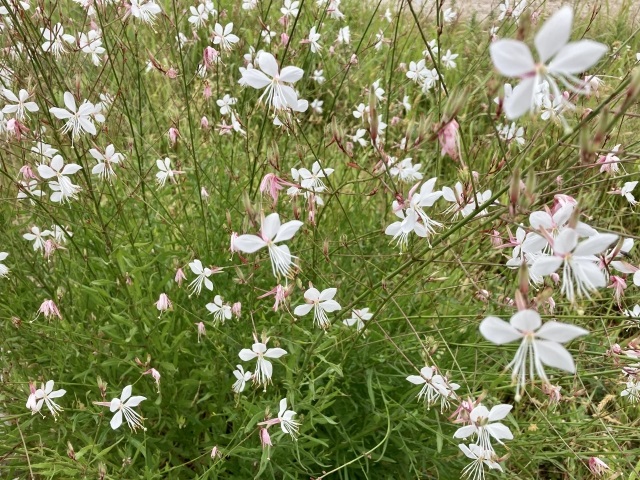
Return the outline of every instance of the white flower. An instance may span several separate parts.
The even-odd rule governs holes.
[[[441,62],[444,67],[448,69],[455,68],[456,68],[456,64],[454,60],[458,57],[458,54],[454,54],[449,50],[447,50],[446,54],[441,57]]]
[[[138,405],[147,398],[143,396],[131,396],[132,390],[132,385],[127,385],[123,390],[120,398],[115,398],[110,402],[94,402],[94,404],[104,406],[109,406],[111,413],[115,413],[110,422],[110,426],[114,430],[118,429],[122,424],[124,417],[131,430],[135,431],[137,428],[142,427],[142,421],[144,420],[140,414],[132,409]]]
[[[281,275],[286,277],[290,274],[294,256],[293,258],[287,245],[277,245],[277,243],[289,240],[294,236],[303,224],[301,221],[294,220],[281,224],[279,215],[275,212],[262,219],[261,230],[260,236],[254,235],[240,235],[233,242],[234,248],[245,253],[253,253],[265,247],[269,248],[268,249],[272,265],[272,271],[275,277]]]
[[[6,278],[10,270],[7,266],[2,263],[0,263],[0,278]],[[7,258],[9,254],[6,252],[0,252],[0,262],[2,262]]]
[[[65,92],[64,97],[64,101],[66,109],[55,107],[50,108],[50,111],[56,118],[67,121],[62,131],[63,133],[72,132],[72,139],[75,140],[82,132],[87,132],[94,136],[98,133],[91,117],[95,114],[95,105],[85,99],[78,109],[73,94],[69,92]]]
[[[233,23],[228,23],[224,28],[218,23],[216,23],[214,28],[213,39],[213,43],[217,45],[218,44],[225,50],[230,50],[234,44],[239,41],[239,37],[231,33],[233,29]]]
[[[632,379],[626,383],[626,388],[620,393],[621,397],[627,397],[630,403],[634,404],[640,401],[640,383]]]
[[[625,316],[633,318],[637,318],[640,319],[640,305],[636,304],[633,308],[634,309],[627,309],[623,312]],[[1,262],[2,258],[0,258]]]
[[[156,165],[159,171],[156,174],[156,179],[159,187],[163,187],[168,179],[174,183],[176,183],[176,179],[175,176],[184,172],[171,169],[171,161],[167,156],[164,160],[160,159],[156,160]]]
[[[206,8],[204,4],[199,4],[197,7],[191,6],[190,7],[191,16],[188,18],[188,22],[192,24],[196,29],[201,27],[205,25],[208,19],[209,13]]]
[[[343,44],[349,44],[350,42],[350,29],[349,25],[339,29],[338,35],[337,38],[338,43]]]
[[[31,228],[31,233],[23,234],[23,238],[29,241],[33,241],[33,251],[44,250],[44,245],[46,241],[43,237],[51,236],[53,232],[46,230],[40,231],[39,227],[35,226]]]
[[[310,31],[308,37],[308,43],[310,44],[311,52],[313,53],[317,53],[321,50],[322,46],[320,45],[319,40],[321,36],[316,30],[316,26],[313,26]]]
[[[484,465],[488,466],[491,469],[496,469],[502,472],[502,468],[497,461],[497,456],[493,450],[487,450],[475,444],[470,444],[468,447],[464,444],[458,444],[460,450],[464,453],[466,457],[474,461],[462,470],[462,477],[471,479],[472,480],[484,480]]]
[[[515,122],[512,122],[511,125],[507,124],[503,125],[499,124],[497,127],[498,133],[501,139],[508,143],[514,141],[521,146],[525,144],[524,133],[524,127],[518,127]]]
[[[323,70],[314,70],[314,71],[310,78],[314,81],[319,84],[321,84],[325,82],[325,78],[323,75]]]
[[[293,418],[297,412],[287,409],[287,402],[286,397],[280,400],[278,417],[280,425],[283,432],[289,434],[294,440],[297,437],[300,423],[293,420]]]
[[[59,58],[61,54],[66,52],[65,43],[70,44],[75,44],[75,38],[71,35],[64,33],[64,27],[58,22],[51,30],[48,28],[40,28],[45,41],[42,45],[43,51],[52,53],[57,58]]]
[[[436,373],[436,368],[425,366],[420,371],[420,375],[410,375],[406,377],[406,380],[415,385],[422,385],[421,391],[417,394],[419,401],[423,396],[428,408],[440,400],[442,411],[448,404],[449,398],[455,398],[454,391],[458,389],[460,385],[453,383],[449,384],[443,376]]]
[[[471,424],[459,428],[454,434],[454,438],[467,438],[474,435],[477,440],[477,444],[484,450],[494,451],[491,442],[491,436],[499,443],[503,444],[502,440],[509,440],[513,439],[513,435],[508,427],[498,421],[506,417],[512,409],[512,405],[504,404],[495,406],[489,411],[484,405],[480,404],[473,408],[469,415]]]
[[[266,103],[277,110],[288,108],[296,109],[298,106],[298,98],[294,88],[288,85],[296,82],[301,79],[304,73],[302,69],[291,66],[284,67],[280,72],[277,62],[272,54],[263,52],[259,57],[257,62],[259,66],[260,70],[256,68],[241,69],[242,78],[241,81],[245,84],[257,89],[265,89],[260,98],[261,102],[266,96]]]
[[[625,182],[624,186],[620,190],[620,194],[625,197],[630,204],[634,206],[638,203],[634,196],[632,192],[633,192],[639,181],[633,181],[631,182]]]
[[[228,115],[232,111],[233,107],[237,102],[237,98],[231,96],[226,93],[223,98],[216,101],[217,104],[220,109],[220,114],[224,116],[224,115]]]
[[[284,17],[288,17],[290,16],[295,17],[298,15],[300,3],[299,1],[288,0],[284,0],[284,3],[280,10]]]
[[[113,144],[108,145],[103,153],[98,150],[93,148],[88,151],[94,159],[99,163],[92,168],[92,174],[98,175],[101,180],[106,180],[111,181],[111,177],[115,177],[116,175],[113,169],[113,164],[119,164],[124,158],[123,154],[115,152],[115,148]]]
[[[20,180],[19,183],[19,190],[17,196],[18,199],[23,199],[33,197],[41,197],[45,194],[38,188],[38,184],[37,180],[31,180],[28,182]],[[31,198],[31,204],[35,205],[33,198]]]
[[[390,175],[399,177],[400,181],[407,183],[412,183],[420,180],[423,178],[423,174],[419,171],[421,168],[421,164],[412,164],[412,158],[406,158],[398,163],[394,163],[389,170]]]
[[[22,121],[25,116],[25,110],[29,112],[35,112],[39,110],[38,105],[34,102],[27,101],[29,97],[29,93],[23,89],[20,90],[17,96],[10,90],[3,88],[2,91],[2,95],[11,103],[6,105],[2,109],[2,113],[7,114],[15,114],[15,119]]]
[[[452,23],[457,18],[457,14],[453,9],[449,8],[447,8],[443,13],[443,19],[445,23]]]
[[[99,31],[91,30],[86,34],[82,33],[80,36],[79,43],[82,52],[91,55],[92,62],[95,66],[99,66],[101,64],[101,60],[100,56],[104,54],[107,50],[102,45],[101,35]]]
[[[428,233],[424,225],[419,222],[419,218],[416,212],[411,207],[404,210],[399,210],[394,213],[403,220],[390,224],[385,230],[385,234],[393,236],[392,241],[397,239],[397,244],[401,250],[405,249],[408,243],[408,235],[412,232],[421,237],[424,238],[428,237]]]
[[[203,284],[208,290],[213,291],[213,282],[208,278],[214,273],[213,270],[207,267],[203,267],[202,262],[198,259],[196,259],[192,262],[188,264],[192,272],[197,276],[189,285],[192,294],[200,295],[202,288]]]
[[[412,60],[409,64],[409,69],[405,76],[416,83],[422,82],[425,76],[425,72],[427,72],[426,63],[424,59],[417,61],[417,63]]]
[[[227,320],[231,319],[232,313],[231,307],[228,305],[223,303],[222,297],[219,295],[215,295],[213,303],[209,303],[205,306],[209,312],[213,314],[214,318],[214,324],[219,323],[217,322],[223,323]]]
[[[301,180],[301,187],[314,192],[322,192],[326,187],[322,179],[327,177],[333,173],[335,169],[329,168],[323,168],[318,161],[314,161],[311,171],[305,168],[297,170]]]
[[[252,345],[252,349],[242,349],[239,353],[239,357],[244,361],[257,360],[256,364],[256,368],[253,375],[253,381],[259,385],[263,385],[265,390],[268,383],[270,383],[272,378],[273,366],[271,362],[266,358],[279,358],[287,353],[287,351],[281,348],[271,348],[267,349],[266,344],[257,342]]]
[[[578,244],[579,233],[575,229],[567,228],[559,233],[553,244],[553,255],[541,255],[536,258],[531,267],[530,271],[533,278],[549,275],[557,271],[562,265],[562,281],[561,292],[573,303],[575,299],[577,289],[577,296],[590,298],[590,292],[606,286],[606,278],[598,263],[600,259],[596,256],[602,253],[614,242],[619,238],[614,234],[596,234]]]
[[[61,410],[64,410],[51,399],[53,399],[62,397],[66,392],[64,389],[53,391],[54,381],[49,379],[44,386],[44,383],[42,386],[29,396],[26,406],[27,408],[31,409],[33,414],[40,412],[44,403],[45,404],[55,419]]]
[[[373,317],[373,313],[369,313],[369,308],[364,308],[362,309],[354,309],[352,312],[352,317],[348,319],[342,320],[345,325],[350,327],[355,325],[358,332],[366,326],[364,322],[369,320]]]
[[[540,59],[538,63],[535,62],[527,45],[517,40],[503,39],[490,43],[490,52],[493,63],[499,72],[508,77],[517,77],[522,80],[514,89],[512,94],[505,102],[505,113],[508,119],[514,119],[533,109],[536,91],[540,83],[545,80],[549,83],[555,96],[561,95],[555,79],[559,80],[571,90],[578,93],[584,93],[583,82],[574,75],[586,70],[598,62],[608,49],[605,45],[589,40],[582,40],[575,42],[569,42],[573,18],[573,10],[566,5],[549,18],[536,34],[534,42]]]
[[[251,380],[253,374],[249,371],[245,371],[241,365],[236,365],[236,370],[233,371],[233,374],[236,378],[236,382],[233,383],[232,390],[236,393],[240,393],[244,391],[247,381]]]
[[[294,309],[295,316],[306,316],[313,308],[314,314],[314,323],[324,329],[328,328],[330,324],[327,314],[341,309],[341,305],[333,299],[337,292],[337,288],[332,288],[326,289],[321,292],[317,289],[312,287],[305,292],[304,296],[306,303],[298,306]]]
[[[314,114],[321,115],[323,112],[323,101],[318,99],[314,99],[311,103],[310,105],[312,109]]]
[[[77,193],[82,189],[77,185],[73,184],[68,176],[77,173],[82,167],[76,164],[69,164],[65,165],[62,156],[56,154],[51,161],[50,165],[42,164],[37,167],[38,172],[43,179],[49,180],[48,184],[50,188],[55,191],[51,195],[51,201],[63,203],[70,198],[75,199]],[[55,178],[56,180],[49,179]]]
[[[516,382],[516,401],[520,401],[520,389],[526,387],[527,365],[529,361],[529,372],[530,380],[534,381],[534,370],[546,385],[550,383],[544,369],[544,365],[554,367],[575,374],[575,366],[572,356],[561,344],[568,342],[580,336],[588,334],[587,330],[573,325],[552,321],[547,322],[542,326],[540,315],[535,310],[522,310],[513,315],[508,323],[496,317],[486,317],[480,325],[480,332],[488,340],[499,345],[521,340],[520,345],[513,360],[506,368],[512,368],[512,381]]]
[[[134,17],[148,24],[153,25],[155,18],[157,14],[161,13],[161,7],[155,3],[151,0],[129,0],[130,5],[129,9],[129,13]]]

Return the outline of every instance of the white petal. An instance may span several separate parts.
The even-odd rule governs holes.
[[[490,435],[498,440],[505,439],[510,440],[514,438],[509,428],[503,424],[498,422],[499,423],[493,423],[486,426],[486,428]]]
[[[320,302],[320,306],[324,311],[328,312],[332,312],[337,311],[341,309],[341,305],[337,302],[334,300],[328,300],[321,303]]]
[[[517,329],[523,332],[532,332],[538,329],[541,324],[541,320],[540,316],[536,311],[532,310],[522,310],[513,315],[510,320],[510,324]]]
[[[131,395],[132,391],[132,386],[130,385],[126,385],[123,390],[120,398],[121,402],[125,402]]]
[[[280,74],[280,80],[286,82],[290,83],[294,83],[301,79],[304,73],[302,69],[292,66],[288,66],[283,68]]]
[[[506,117],[510,120],[515,120],[531,109],[535,92],[535,88],[538,82],[538,76],[534,77],[528,77],[522,80],[513,90],[512,94],[504,101],[504,108]]]
[[[279,216],[277,213],[273,213],[264,218],[261,229],[263,237],[273,240],[277,234],[280,228],[281,224]]]
[[[608,50],[607,46],[598,42],[587,40],[583,40],[570,43],[563,48],[558,53],[550,63],[547,70],[551,73],[570,74],[576,74],[585,71],[597,63],[600,59]]]
[[[413,384],[419,385],[427,383],[426,382],[426,380],[421,376],[414,375],[410,375],[406,377],[406,380],[412,383]]]
[[[603,233],[589,238],[583,241],[575,248],[574,253],[576,256],[593,255],[599,254],[606,250],[606,249],[619,238],[614,234]]]
[[[454,438],[466,438],[474,434],[477,430],[475,426],[473,425],[468,425],[460,428],[453,434]]]
[[[256,89],[261,89],[265,87],[271,83],[271,79],[270,79],[262,72],[257,69],[247,69],[242,72],[242,79],[246,85],[248,85]]]
[[[314,305],[305,303],[300,305],[296,306],[294,310],[294,315],[298,316],[302,316],[306,315],[310,312]]]
[[[541,256],[536,259],[532,265],[530,269],[531,274],[537,277],[549,275],[552,273],[556,272],[563,262],[563,258],[552,256]]]
[[[522,334],[519,332],[512,326],[508,323],[496,317],[489,316],[483,320],[480,325],[480,333],[488,340],[499,345],[512,342],[522,338]]]
[[[512,410],[513,406],[508,404],[502,404],[494,406],[490,411],[488,417],[490,422],[493,422],[504,419]]]
[[[281,225],[273,241],[276,243],[289,240],[294,236],[303,224],[303,222],[297,220],[293,220],[285,223]]]
[[[319,300],[324,302],[325,301],[330,300],[334,298],[336,293],[337,293],[337,288],[329,288],[322,291],[319,297]]]
[[[110,423],[111,428],[114,430],[118,429],[121,425],[122,423],[122,410],[118,410],[114,415],[111,420]]]
[[[234,247],[235,248],[245,253],[253,253],[262,248],[266,246],[266,242],[261,238],[255,235],[241,235],[235,239],[233,243]]]
[[[538,357],[542,362],[543,364],[566,371],[571,373],[575,373],[575,367],[573,359],[571,355],[561,344],[551,341],[535,339],[534,342]]]
[[[134,396],[130,398],[129,399],[125,404],[128,407],[135,407],[139,405],[142,401],[146,400],[146,397],[142,396]]]
[[[563,47],[567,44],[570,36],[573,18],[573,11],[571,7],[565,6],[559,10],[546,21],[535,36],[534,42],[541,62],[545,63]]]
[[[257,354],[251,350],[247,349],[242,349],[239,353],[239,358],[240,358],[244,361],[249,361],[256,358]]]
[[[269,348],[264,354],[265,357],[270,358],[279,358],[284,355],[287,354],[287,351],[281,348]]]
[[[308,300],[313,301],[318,300],[320,297],[320,292],[314,287],[310,287],[304,294],[304,298]]]
[[[497,70],[506,77],[521,77],[535,70],[535,63],[527,45],[520,41],[508,39],[502,39],[490,44],[490,52],[491,58]]]
[[[568,342],[580,336],[588,334],[589,331],[577,326],[554,321],[549,321],[542,326],[536,333],[536,337],[556,342],[563,343]]]
[[[261,70],[271,77],[277,76],[279,71],[277,62],[276,62],[275,58],[271,53],[263,52],[259,57],[258,62]]]

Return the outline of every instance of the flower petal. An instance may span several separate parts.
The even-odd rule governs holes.
[[[253,253],[262,248],[266,246],[266,242],[261,238],[255,235],[239,235],[233,242],[233,246],[238,250],[244,253]]]
[[[565,6],[559,10],[547,20],[536,34],[534,42],[541,62],[545,63],[567,44],[570,36],[573,18],[573,11],[571,7]]]
[[[514,120],[521,116],[530,110],[532,106],[535,92],[535,88],[538,83],[538,76],[533,77],[528,77],[522,80],[513,90],[512,94],[504,101],[504,108],[506,117],[510,120]]]
[[[495,406],[490,410],[488,418],[490,422],[494,422],[500,420],[504,418],[510,413],[514,406],[507,404],[501,404]]]
[[[281,348],[270,348],[264,353],[264,357],[271,358],[279,358],[284,355],[287,354],[287,351]]]
[[[571,354],[560,344],[552,341],[535,339],[533,343],[537,356],[545,365],[563,370],[571,373],[575,373],[575,365]]]
[[[307,303],[296,306],[294,310],[294,315],[299,316],[304,316],[308,314],[311,310],[313,308],[313,304],[308,304]]]
[[[532,310],[522,310],[513,315],[510,320],[510,324],[517,329],[523,332],[532,332],[538,329],[541,324],[541,320],[540,316],[536,311]]]
[[[118,429],[121,425],[122,423],[122,410],[118,410],[114,415],[111,420],[110,423],[111,428],[114,430]]]
[[[279,215],[277,213],[273,213],[264,218],[261,230],[263,238],[267,238],[273,240],[276,236],[281,226]]]
[[[485,339],[499,345],[512,342],[521,338],[522,338],[522,334],[515,329],[512,325],[499,318],[490,316],[485,318],[480,325],[480,332]]]
[[[244,361],[249,361],[256,358],[257,354],[251,350],[249,349],[242,349],[239,353],[239,358],[240,358]]]
[[[490,44],[490,55],[496,69],[503,75],[509,77],[521,77],[535,70],[535,62],[527,45],[520,41],[508,39],[502,39]]]
[[[583,241],[575,248],[574,253],[576,256],[591,255],[599,254],[603,252],[613,243],[618,240],[618,235],[612,234],[604,233],[602,234],[598,234]]]
[[[570,43],[560,50],[548,66],[548,72],[556,74],[576,74],[585,71],[597,63],[600,59],[609,49],[606,45],[590,40],[583,40]]]
[[[281,225],[273,241],[276,243],[289,240],[296,234],[303,224],[303,222],[297,220],[293,220],[285,223]]]
[[[577,326],[554,321],[548,321],[536,333],[536,337],[551,341],[562,343],[568,342],[580,336],[587,335],[589,331]]]
[[[264,52],[259,55],[258,62],[259,66],[262,71],[271,77],[276,77],[279,71],[277,62],[272,54]]]

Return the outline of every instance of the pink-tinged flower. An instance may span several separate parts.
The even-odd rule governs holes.
[[[62,129],[62,133],[72,132],[72,141],[76,139],[81,133],[86,132],[94,136],[98,134],[92,118],[96,111],[96,106],[92,103],[86,100],[77,108],[75,98],[71,92],[64,92],[64,103],[66,108],[50,107],[50,113],[59,119],[68,121]]]
[[[200,124],[202,129],[207,130],[209,129],[209,121],[207,117],[206,116],[202,116]]]
[[[626,388],[620,393],[621,397],[627,397],[630,403],[634,404],[640,401],[640,382],[632,378],[626,384]]]
[[[133,431],[141,427],[144,429],[142,422],[144,418],[133,409],[147,398],[143,396],[131,396],[132,390],[132,385],[127,385],[123,390],[120,398],[115,398],[108,402],[93,402],[95,405],[108,406],[111,412],[115,413],[110,422],[110,426],[114,430],[118,429],[122,424],[124,418],[129,426]]]
[[[601,164],[600,172],[603,173],[605,172],[613,174],[617,173],[620,169],[620,164],[621,160],[617,155],[622,144],[617,144],[612,148],[610,152],[605,155],[601,155],[596,162],[597,164]]]
[[[239,353],[239,357],[244,361],[248,361],[256,359],[256,368],[253,375],[253,381],[259,385],[263,385],[266,392],[267,383],[270,383],[273,371],[273,366],[271,362],[266,359],[271,358],[276,359],[288,353],[287,351],[281,348],[271,348],[267,349],[266,343],[257,342],[252,345],[252,349],[242,349]]]
[[[590,333],[586,330],[573,325],[550,321],[542,325],[540,316],[535,310],[522,310],[513,315],[508,323],[496,317],[487,317],[480,323],[480,333],[488,340],[499,345],[521,340],[521,343],[512,362],[506,367],[512,369],[512,381],[516,382],[516,401],[521,400],[520,390],[526,387],[527,363],[531,382],[534,382],[534,370],[546,385],[549,381],[544,369],[544,365],[560,369],[574,374],[576,370],[572,355],[561,344]]]
[[[621,299],[624,294],[624,290],[627,288],[627,284],[625,280],[621,277],[616,275],[610,275],[610,284],[607,288],[613,289],[614,293],[614,297],[619,307],[621,306]]]
[[[144,372],[143,371],[143,375],[149,375],[153,378],[156,383],[159,392],[160,388],[160,384],[161,374],[155,368],[151,368]]]
[[[267,447],[271,447],[272,443],[267,428],[263,427],[260,427],[259,434],[260,439],[261,443],[263,449]]]
[[[337,288],[332,288],[326,289],[321,292],[312,286],[304,294],[306,304],[298,305],[294,310],[294,315],[299,316],[306,316],[313,308],[314,314],[314,323],[321,328],[326,329],[330,327],[331,323],[326,314],[342,309],[340,304],[333,299],[337,292]]]
[[[549,397],[549,401],[550,405],[554,405],[559,403],[562,397],[560,391],[561,393],[561,387],[557,385],[543,384],[542,389],[543,393]]]
[[[277,203],[280,191],[284,189],[285,186],[291,186],[292,184],[280,178],[273,173],[267,173],[263,178],[260,184],[260,192],[269,194],[275,203]]]
[[[231,311],[233,315],[237,318],[241,318],[242,306],[241,302],[235,302],[231,307]]]
[[[458,159],[460,150],[458,136],[459,125],[455,119],[452,119],[438,130],[438,137],[441,148],[441,156],[448,155],[454,160]]]
[[[164,186],[168,178],[169,180],[176,184],[176,175],[185,173],[184,171],[174,170],[171,167],[171,161],[167,156],[164,160],[160,159],[156,160],[156,165],[159,171],[156,174],[156,180],[160,187]]]
[[[278,311],[279,305],[285,301],[287,296],[289,296],[291,292],[291,288],[286,288],[279,284],[271,290],[260,296],[257,298],[264,298],[268,296],[275,296],[275,302],[273,308],[274,311]]]
[[[609,468],[609,466],[603,461],[597,457],[590,457],[588,463],[590,471],[593,475],[598,477],[604,475]]]
[[[294,220],[281,224],[278,213],[273,213],[262,218],[261,231],[260,236],[246,234],[238,236],[233,242],[233,248],[244,253],[253,253],[265,247],[268,249],[272,265],[272,273],[277,277],[281,275],[286,277],[290,275],[293,258],[287,245],[277,245],[277,243],[289,240],[294,236],[303,224],[301,221]]]
[[[25,164],[20,168],[19,173],[24,177],[22,178],[26,181],[33,180],[38,180],[38,177],[35,175],[33,171],[29,165]]]
[[[35,385],[30,384],[30,389],[31,393],[29,396],[26,407],[31,410],[33,414],[40,412],[44,403],[45,404],[55,419],[63,409],[52,400],[63,396],[67,392],[63,389],[53,391],[54,381],[50,380],[39,389],[35,390]]]
[[[211,451],[211,459],[222,458],[223,455],[218,446],[214,446]]]
[[[561,96],[556,80],[561,82],[576,93],[585,93],[584,85],[581,79],[575,76],[593,66],[608,50],[607,46],[590,40],[582,40],[575,42],[569,42],[573,18],[573,9],[566,5],[549,18],[536,34],[534,42],[539,56],[539,62],[535,63],[528,45],[516,40],[504,39],[493,42],[490,46],[490,54],[495,67],[503,76],[520,78],[521,82],[514,88],[512,94],[504,101],[505,113],[508,119],[515,119],[535,108],[536,93],[544,80],[548,82],[555,97]]]
[[[171,147],[174,147],[177,141],[180,136],[179,130],[178,129],[174,127],[170,127],[168,131],[168,135],[169,141]]]
[[[602,254],[608,247],[619,238],[616,234],[598,233],[584,240],[578,244],[579,234],[575,229],[566,228],[561,231],[553,242],[553,255],[539,255],[534,261],[530,269],[532,278],[538,278],[554,273],[562,266],[562,282],[561,291],[572,304],[577,296],[590,298],[590,292],[606,286],[606,278],[604,273],[600,268],[598,254]]]
[[[160,293],[159,300],[155,303],[156,307],[160,313],[167,311],[167,310],[172,308],[172,303],[168,296],[164,293]]]
[[[199,322],[195,324],[197,327],[198,339],[198,343],[200,343],[201,339],[202,336],[206,336],[206,328],[204,323],[203,322]]]
[[[260,69],[254,68],[240,69],[242,76],[240,83],[256,89],[265,89],[259,100],[261,101],[266,97],[265,102],[272,107],[277,110],[288,108],[296,109],[298,105],[298,97],[293,87],[289,85],[296,82],[301,79],[304,73],[302,69],[291,66],[284,67],[280,72],[276,58],[270,53],[264,52],[260,54],[257,62]]]
[[[181,286],[183,281],[186,280],[186,276],[183,271],[182,268],[178,268],[175,275],[174,280],[177,283],[179,287]]]
[[[65,165],[62,156],[56,155],[51,160],[50,165],[41,164],[37,167],[39,175],[44,179],[49,181],[48,185],[53,191],[50,198],[52,202],[63,203],[69,199],[73,199],[77,198],[77,193],[82,189],[77,185],[73,184],[69,177],[83,168],[79,165],[72,163]]]
[[[512,409],[512,405],[504,404],[494,406],[490,411],[480,403],[472,409],[469,415],[470,424],[459,428],[454,434],[454,438],[466,438],[473,436],[480,447],[485,450],[493,451],[493,447],[491,444],[491,438],[494,438],[498,443],[503,444],[502,440],[509,440],[513,439],[513,435],[508,427],[499,421],[506,417]]]
[[[61,313],[55,303],[50,299],[44,300],[40,307],[38,311],[38,315],[43,314],[46,319],[50,319],[54,317],[59,317],[57,318],[62,319]]]

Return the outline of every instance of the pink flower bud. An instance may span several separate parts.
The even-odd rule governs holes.
[[[19,173],[23,176],[24,180],[28,181],[31,179],[38,179],[29,165],[25,164],[20,168]]]
[[[238,318],[240,318],[241,314],[241,302],[237,302],[233,304],[231,308],[233,315],[234,315]]]
[[[142,373],[144,374],[142,375],[147,375],[147,374],[151,375],[159,389],[161,374],[154,368],[152,368]]]
[[[195,324],[197,326],[198,338],[198,342],[199,344],[202,336],[206,336],[206,330],[205,325],[203,322],[199,322]]]
[[[166,71],[166,76],[171,79],[173,79],[177,78],[177,70],[176,70],[172,67]]]
[[[604,474],[608,469],[609,471],[609,466],[603,461],[597,457],[591,457],[588,462],[589,468],[593,475],[600,476]]]
[[[182,268],[178,268],[175,275],[174,280],[178,285],[178,286],[182,286],[181,285],[184,280],[186,280],[186,276],[183,271]]]
[[[268,432],[267,428],[261,427],[259,431],[259,433],[261,444],[263,449],[267,447],[268,446],[272,446],[269,433]]]
[[[559,275],[555,272],[550,275],[551,280],[556,284],[558,284],[560,280],[560,279]]]
[[[209,129],[209,122],[206,116],[203,116],[201,119],[200,124],[202,129],[207,130]]]
[[[178,129],[174,127],[170,127],[168,134],[169,140],[171,147],[174,147],[180,134],[179,133]]]
[[[203,201],[208,202],[210,196],[208,192],[204,186],[202,188],[201,186],[201,191],[200,193],[203,200]]]
[[[441,156],[448,155],[456,161],[459,157],[459,152],[458,135],[459,125],[455,119],[453,119],[440,128],[438,132],[438,137],[441,148]]]
[[[212,449],[211,454],[211,459],[215,459],[217,457],[222,457],[222,454],[219,449],[218,446],[214,446]]]
[[[55,303],[50,299],[43,301],[38,311],[38,316],[41,312],[47,320],[55,316],[56,316],[60,319],[63,319]]]
[[[155,304],[157,308],[161,313],[171,308],[172,307],[172,303],[168,297],[165,293],[161,293],[159,297],[159,299]]]
[[[204,50],[203,55],[203,62],[206,68],[208,68],[214,64],[218,59],[219,54],[217,50],[211,46],[207,46]]]
[[[279,192],[281,190],[283,190],[285,185],[288,185],[288,182],[280,178],[273,173],[267,173],[263,178],[260,184],[260,192],[264,194],[265,192],[270,195],[274,202],[278,202]]]
[[[234,245],[235,239],[239,238],[238,237],[238,235],[236,232],[232,232],[230,239],[230,252],[233,253],[237,252],[237,251]]]
[[[211,98],[212,94],[212,91],[211,86],[208,81],[205,84],[203,94],[204,98],[207,99]]]
[[[283,32],[280,37],[281,37],[281,42],[283,46],[286,46],[288,44],[289,40],[289,36],[287,33]]]
[[[351,65],[355,65],[358,64],[358,58],[356,54],[352,54],[351,58],[350,59],[350,63]]]

